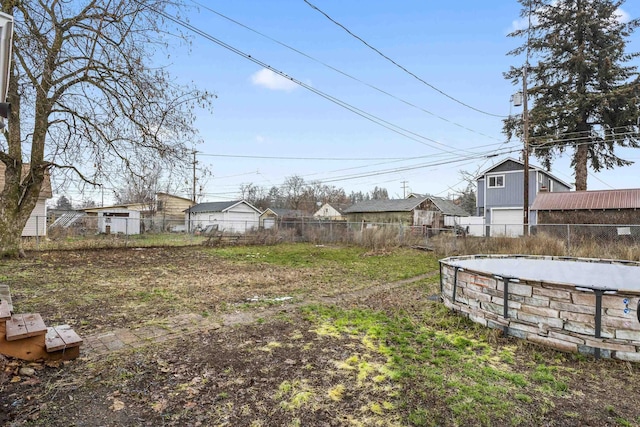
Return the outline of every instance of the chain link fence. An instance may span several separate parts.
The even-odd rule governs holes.
[[[550,224],[530,226],[530,236],[522,238],[522,226],[511,224],[486,226],[481,236],[465,227],[432,228],[425,226],[408,226],[397,223],[386,223],[331,221],[308,218],[271,221],[266,228],[257,221],[215,221],[208,223],[157,217],[153,218],[101,217],[82,215],[58,218],[54,221],[41,217],[31,218],[25,229],[25,249],[39,250],[65,248],[192,245],[210,242],[225,244],[247,243],[256,244],[283,242],[308,242],[316,244],[354,244],[372,248],[399,246],[413,246],[436,251],[441,254],[464,253],[530,253],[574,256],[619,257],[626,259],[638,259],[640,255],[640,225],[582,224]],[[233,238],[221,239],[224,236],[237,236]]]

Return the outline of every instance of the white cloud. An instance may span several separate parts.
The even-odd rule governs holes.
[[[280,90],[288,92],[292,91],[298,87],[298,85],[291,81],[279,75],[268,69],[263,68],[263,69],[255,73],[251,77],[251,82],[255,85],[264,87],[268,89],[275,90]]]
[[[512,23],[511,27],[508,32],[509,33],[519,30],[523,30],[527,29],[529,25],[529,21],[528,17],[524,17],[517,20],[512,21]],[[538,23],[538,19],[537,15],[533,14],[531,17],[531,25],[534,26]]]
[[[260,144],[265,142],[265,138],[261,135],[257,135],[256,138],[256,142]]]
[[[618,8],[615,13],[617,19],[619,23],[626,23],[630,21],[631,20],[631,16],[627,12],[620,8]]]

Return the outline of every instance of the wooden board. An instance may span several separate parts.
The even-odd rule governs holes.
[[[42,335],[29,337],[15,341],[6,341],[5,336],[5,322],[0,322],[0,354],[18,358],[23,360],[32,361],[42,359],[50,359],[49,354],[45,351],[44,336]]]
[[[69,325],[60,325],[48,328],[45,340],[45,343],[47,352],[53,352],[66,349],[73,347],[79,347],[83,341]]]
[[[11,317],[11,311],[8,302],[5,300],[0,300],[0,320],[4,320],[12,318]]]
[[[10,319],[6,321],[6,341],[13,341],[33,336],[46,335],[47,329],[39,313],[30,313],[28,314],[19,314],[13,315]]]
[[[10,290],[9,286],[4,284],[0,284],[0,300],[5,301],[7,302],[10,311],[13,311],[13,307],[11,297]]]

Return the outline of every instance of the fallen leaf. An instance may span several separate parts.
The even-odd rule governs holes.
[[[113,411],[119,411],[125,408],[125,403],[117,399],[115,399],[114,398],[113,403],[110,407]]]
[[[16,383],[21,381],[21,377],[19,376],[13,376],[10,382],[12,383]]]
[[[151,406],[154,411],[159,413],[163,412],[167,405],[167,401],[164,399],[162,399],[152,404]]]

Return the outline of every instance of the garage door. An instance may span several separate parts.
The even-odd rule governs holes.
[[[523,209],[492,209],[491,219],[491,236],[507,236],[512,237],[521,236],[523,233]]]
[[[237,233],[244,233],[249,230],[258,226],[257,215],[253,213],[239,212],[229,211],[227,217],[225,224],[225,231]]]
[[[276,222],[275,218],[265,218],[263,221],[263,225],[264,229],[271,229],[275,227],[275,222]]]

